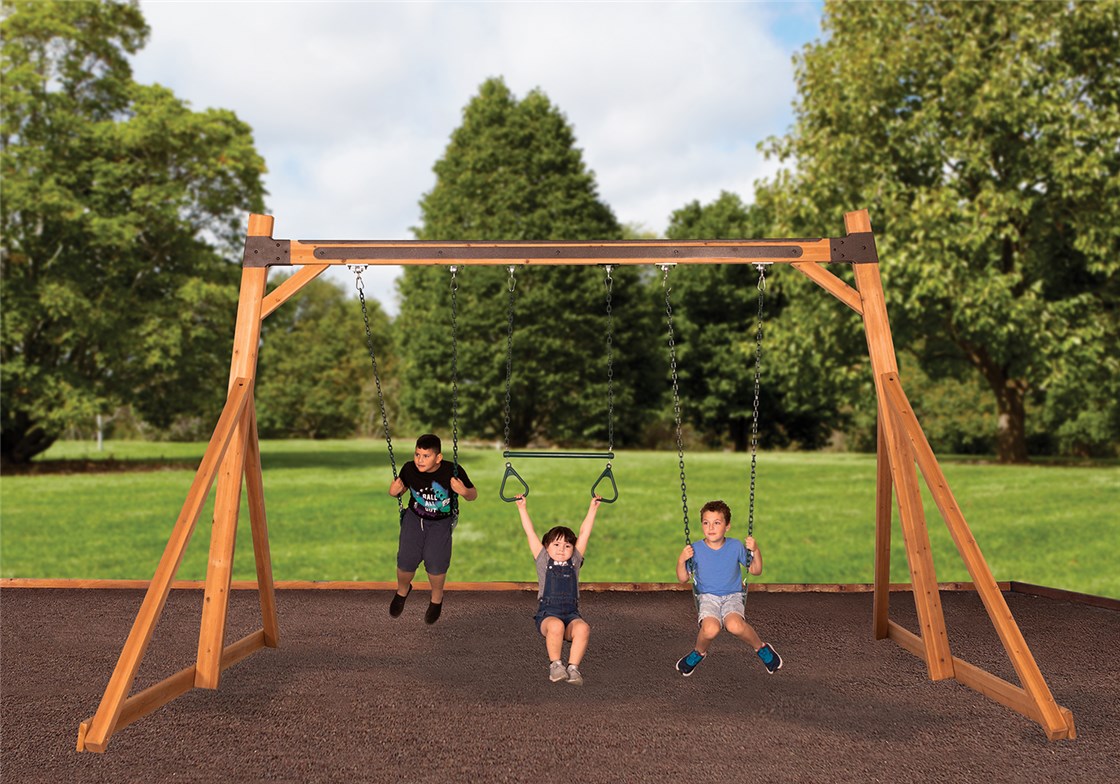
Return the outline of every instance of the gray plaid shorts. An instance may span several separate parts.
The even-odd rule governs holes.
[[[698,596],[698,625],[702,622],[704,618],[709,617],[717,618],[723,626],[728,615],[737,614],[745,619],[745,605],[742,593],[737,593],[722,595],[703,593]]]

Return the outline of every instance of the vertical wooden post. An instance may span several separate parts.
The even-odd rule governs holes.
[[[194,686],[204,688],[215,688],[219,686],[237,524],[248,439],[255,438],[255,429],[250,429],[244,418],[221,465],[216,493],[209,559],[205,587]],[[262,306],[266,285],[268,267],[251,268],[243,268],[231,366],[231,379],[242,377],[255,381],[258,347],[260,335]],[[271,237],[273,228],[272,216],[250,215],[247,235]]]
[[[249,430],[245,467],[245,477],[252,536],[254,548],[259,596],[266,646],[271,647],[279,646],[279,631],[274,584],[271,564],[268,532],[255,409],[255,405],[250,404],[247,419]]]
[[[881,377],[885,373],[897,373],[898,367],[877,263],[853,264],[856,283],[862,300],[864,325],[878,404],[877,430],[883,434],[879,444],[887,447],[894,484],[898,489],[899,508],[912,579],[915,603],[921,626],[929,676],[933,681],[953,677],[953,666],[927,533],[921,511],[919,494],[917,506],[912,502],[917,492],[917,472],[908,450],[900,450],[900,435],[886,409]],[[862,210],[845,214],[845,228],[848,233],[872,231],[868,213]],[[876,542],[889,541],[890,516],[877,503],[876,522]],[[881,501],[888,493],[882,486],[883,475],[880,471],[876,499]],[[876,620],[875,633],[879,631]]]
[[[888,448],[886,442],[886,435],[881,425],[877,430],[876,491],[876,515],[872,622],[873,639],[886,639],[888,635],[889,605],[890,565],[892,483]]]

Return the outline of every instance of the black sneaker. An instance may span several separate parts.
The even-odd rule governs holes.
[[[389,615],[394,618],[398,617],[402,614],[406,600],[412,589],[412,585],[409,583],[408,590],[404,596],[395,593],[389,608]]]
[[[425,623],[429,624],[434,624],[440,617],[443,602],[439,603],[430,602],[424,617]]]
[[[690,676],[698,665],[702,662],[706,654],[702,654],[694,650],[687,655],[676,662],[676,669],[686,677]]]
[[[768,671],[771,675],[783,666],[783,661],[779,654],[775,651],[769,643],[765,643],[756,653],[762,661]]]

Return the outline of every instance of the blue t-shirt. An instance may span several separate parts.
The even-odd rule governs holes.
[[[727,538],[719,549],[713,549],[703,540],[693,543],[695,568],[696,588],[697,592],[724,596],[742,592],[742,576],[740,566],[748,566],[748,557],[745,545],[741,540]]]

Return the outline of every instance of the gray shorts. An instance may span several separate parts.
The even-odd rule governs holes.
[[[707,617],[717,618],[723,626],[728,615],[736,614],[745,619],[745,606],[743,597],[741,593],[736,593],[725,595],[720,595],[704,593],[698,595],[698,624],[702,623],[703,619]]]
[[[406,572],[414,572],[422,561],[429,575],[437,575],[446,574],[450,566],[452,550],[452,522],[450,517],[438,520],[421,519],[410,509],[406,509],[401,521],[397,563],[399,569]]]

